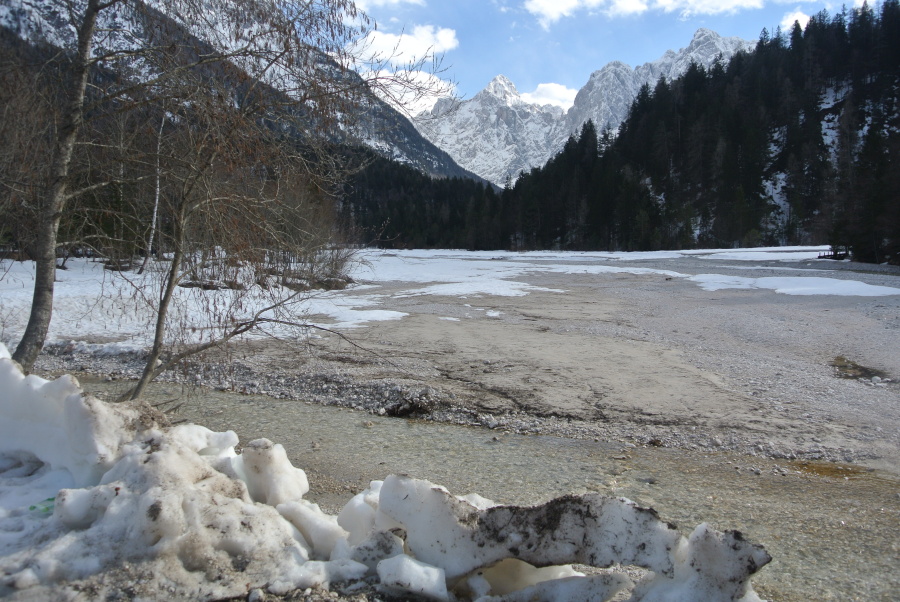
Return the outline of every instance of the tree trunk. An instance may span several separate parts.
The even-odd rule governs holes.
[[[175,248],[166,279],[165,286],[160,298],[159,307],[157,308],[154,340],[141,377],[135,387],[131,390],[129,399],[134,400],[139,398],[149,384],[156,376],[155,371],[164,345],[168,312],[175,289],[178,283],[183,255],[184,209],[182,205],[181,212],[181,217],[175,224],[176,230],[174,234]]]
[[[159,207],[161,178],[160,169],[161,140],[166,119],[165,114],[161,121],[157,141],[155,175],[155,183],[154,204],[151,222],[150,232],[145,247],[145,256],[140,269],[138,271],[139,275],[143,273],[147,266],[152,253],[153,240],[155,236]]]
[[[21,365],[24,372],[30,372],[45,342],[51,320],[56,269],[56,252],[58,228],[67,199],[67,181],[76,139],[83,122],[84,97],[90,68],[91,49],[97,15],[102,8],[99,0],[89,0],[78,33],[77,53],[74,60],[69,102],[57,132],[50,172],[50,186],[39,217],[36,255],[35,260],[35,283],[30,317],[24,334],[12,358]]]

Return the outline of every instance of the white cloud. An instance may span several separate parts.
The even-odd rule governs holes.
[[[594,5],[601,4],[603,0],[526,0],[524,6],[527,11],[537,16],[542,27],[547,28],[553,23],[561,18],[570,16],[576,11]]]
[[[782,31],[786,34],[790,32],[793,27],[794,21],[799,22],[801,28],[805,28],[810,16],[802,12],[798,9],[793,12],[785,14],[785,15],[780,24]]]
[[[459,44],[455,30],[447,28],[437,28],[431,25],[418,25],[413,28],[411,33],[392,34],[379,31],[372,31],[367,37],[360,52],[367,60],[382,63],[386,62],[395,65],[409,64],[456,48]]]
[[[740,10],[762,8],[766,0],[526,0],[523,7],[537,18],[542,27],[547,28],[560,19],[571,16],[580,11],[598,10],[613,16],[640,14],[649,11],[676,12],[682,15],[708,15],[734,13]]]
[[[663,10],[665,12],[677,12],[683,15],[710,15],[734,13],[744,9],[758,9],[764,7],[764,0],[652,0],[651,8]]]
[[[401,4],[413,4],[421,6],[425,5],[425,0],[356,0],[355,4],[357,8],[367,13],[370,9],[374,7],[395,6]]]
[[[648,10],[648,4],[643,0],[612,0],[612,1],[608,9],[610,14],[617,15],[622,15],[639,14]]]
[[[443,79],[432,73],[422,71],[394,72],[387,70],[381,70],[377,72],[369,72],[361,75],[369,82],[374,92],[383,100],[401,112],[410,116],[415,116],[424,111],[430,111],[439,98],[454,96],[456,91],[453,83]]]
[[[534,92],[521,94],[522,99],[530,103],[542,105],[548,104],[558,106],[565,110],[572,106],[578,90],[569,88],[563,85],[554,83],[542,83],[537,86]]]

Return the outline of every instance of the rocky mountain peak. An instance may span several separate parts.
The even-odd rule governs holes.
[[[661,76],[671,81],[684,73],[693,61],[708,69],[720,56],[726,61],[739,50],[751,50],[756,44],[736,37],[725,38],[711,30],[703,28],[697,30],[688,46],[677,51],[669,50],[656,60],[634,68],[620,61],[613,61],[592,73],[587,83],[578,91],[573,106],[564,114],[559,108],[528,103],[521,96],[513,83],[503,75],[498,75],[484,89],[469,100],[440,103],[430,112],[415,120],[415,125],[425,137],[444,150],[463,167],[501,186],[510,177],[514,179],[521,171],[542,165],[560,150],[570,136],[578,133],[587,120],[592,119],[599,130],[607,126],[615,129],[626,118],[632,102],[643,84],[654,85]]]
[[[523,102],[518,91],[512,81],[501,74],[492,79],[488,84],[476,97],[483,94],[491,96],[500,100],[504,103],[510,106],[519,102]]]

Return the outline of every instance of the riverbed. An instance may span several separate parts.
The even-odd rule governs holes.
[[[676,524],[686,533],[703,521],[720,530],[735,529],[768,549],[774,561],[753,578],[754,587],[763,598],[787,601],[830,600],[893,600],[900,589],[898,529],[900,522],[900,481],[892,474],[855,465],[800,461],[785,461],[720,452],[704,452],[537,435],[519,435],[499,430],[375,416],[369,413],[302,402],[214,391],[194,391],[178,417],[218,430],[234,430],[244,443],[262,436],[284,445],[293,464],[308,471],[312,491],[306,497],[333,513],[371,481],[393,474],[405,474],[443,485],[456,494],[476,493],[505,504],[536,504],[566,493],[596,492],[628,498],[656,509],[664,519]],[[150,401],[183,395],[180,387],[170,384],[154,385]],[[103,393],[121,388],[121,383],[84,383],[86,389]]]
[[[900,587],[900,384],[900,293],[897,270],[826,262],[688,257],[615,261],[579,255],[521,256],[449,253],[448,257],[405,255],[388,257],[357,276],[358,286],[340,293],[341,312],[310,315],[310,319],[341,334],[311,330],[303,340],[247,341],[177,377],[203,386],[186,397],[180,384],[155,384],[154,399],[184,398],[178,417],[218,430],[235,430],[244,443],[263,436],[284,445],[293,463],[310,473],[311,498],[333,512],[371,480],[398,473],[431,480],[458,494],[474,492],[503,503],[533,504],[564,494],[591,491],[629,498],[652,507],[686,532],[705,520],[719,529],[736,529],[767,548],[774,560],[753,579],[758,593],[773,600],[895,600]],[[112,378],[88,385],[97,392],[120,390],[140,364],[123,356],[86,356],[75,354],[43,358],[48,372],[83,370]],[[340,323],[352,309],[386,313],[395,319]],[[798,283],[826,292],[796,294]],[[411,265],[424,272],[410,282]],[[391,277],[392,261],[404,264]]]

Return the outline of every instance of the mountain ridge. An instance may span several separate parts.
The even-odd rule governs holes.
[[[570,136],[577,134],[588,119],[592,119],[598,128],[608,127],[615,129],[626,117],[631,104],[643,84],[653,85],[661,77],[671,80],[685,72],[693,61],[708,69],[720,56],[725,61],[740,50],[751,50],[757,43],[734,37],[724,37],[709,29],[699,28],[686,48],[669,50],[658,59],[633,68],[620,61],[612,61],[591,74],[586,84],[579,90],[572,107],[565,111],[559,107],[526,102],[511,81],[500,74],[472,98],[464,101],[441,98],[431,111],[421,113],[413,119],[413,123],[426,139],[447,152],[460,166],[500,186],[515,180],[519,173],[544,164],[561,149]]]
[[[370,148],[383,157],[407,164],[433,177],[467,177],[480,180],[478,176],[462,168],[444,151],[429,141],[401,114],[373,93],[368,93],[366,101],[366,113],[356,122],[341,128],[341,134],[349,144],[361,144]],[[75,28],[68,18],[63,0],[6,0],[0,7],[0,26],[12,32],[17,37],[31,44],[44,44],[63,49],[71,48],[75,41]],[[99,26],[106,33],[96,41],[96,48],[101,51],[104,47],[127,48],[140,45],[152,33],[144,32],[144,25],[134,12],[124,9],[101,11]],[[161,2],[150,0],[141,3],[171,21],[198,39],[215,47],[216,41],[228,40],[215,27],[215,19],[211,19],[212,29],[204,33],[203,28],[182,22],[177,16],[170,16],[161,11]],[[350,77],[360,77],[354,72],[349,72]],[[268,82],[275,90],[279,87]]]

